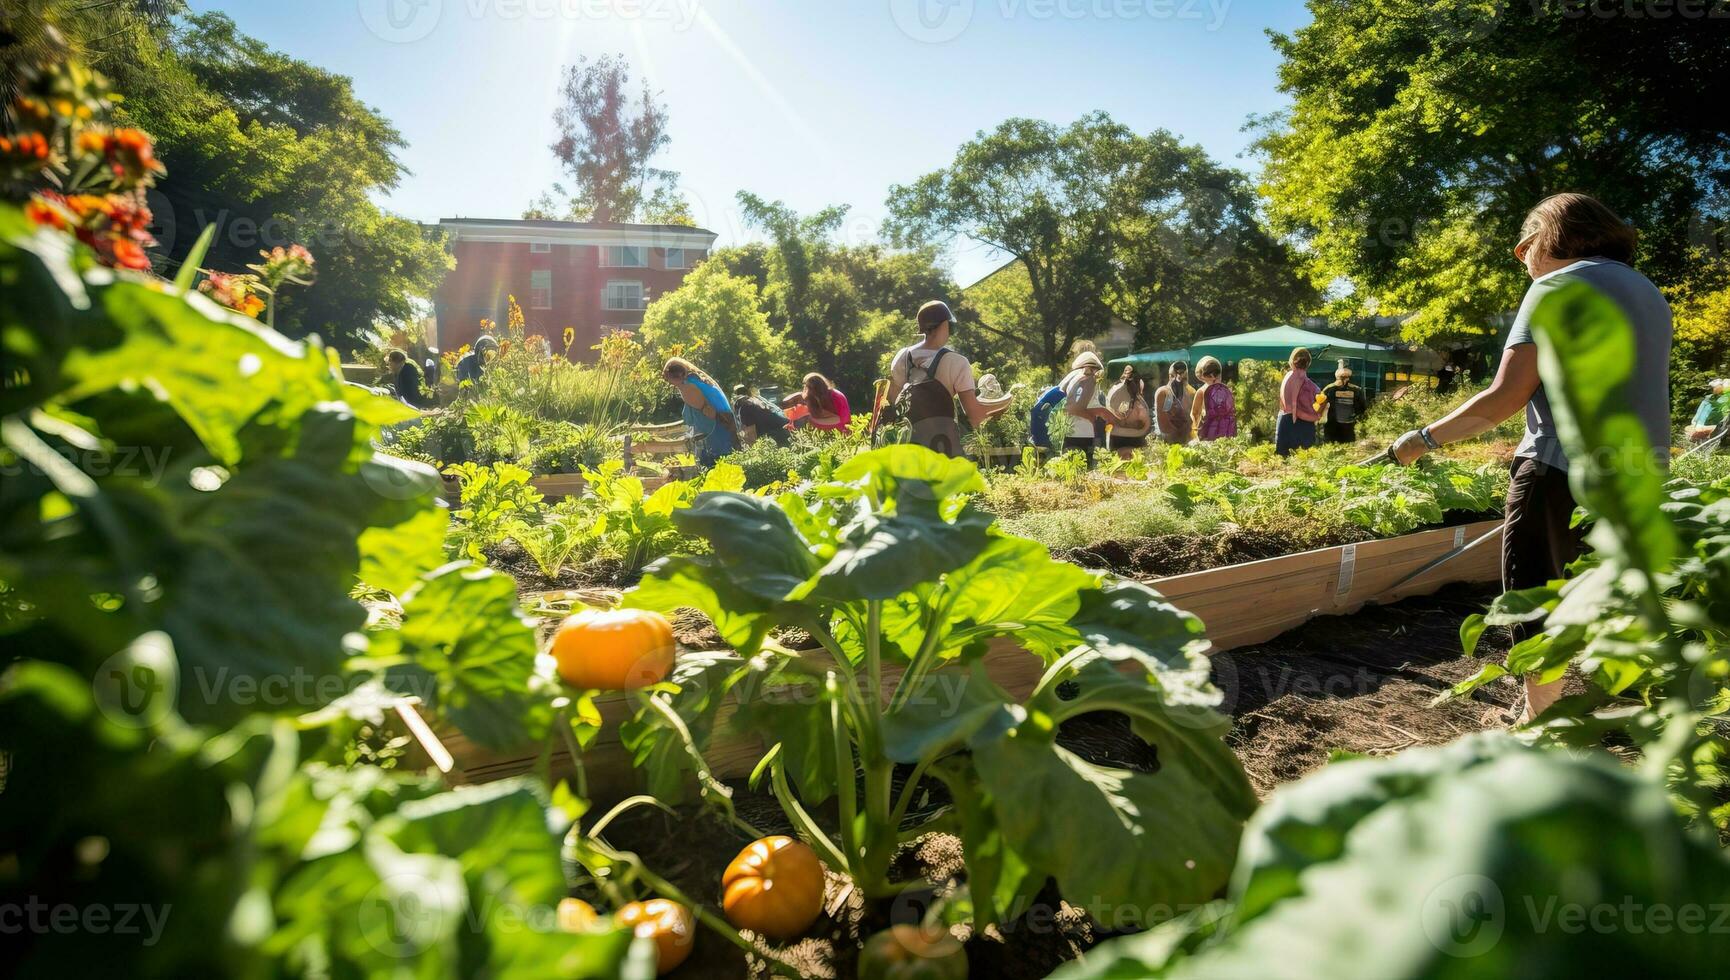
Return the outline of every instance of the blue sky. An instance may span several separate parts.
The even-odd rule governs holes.
[[[959,143],[1013,115],[1065,123],[1096,108],[1141,131],[1164,128],[1247,170],[1245,118],[1281,108],[1267,28],[1288,32],[1310,20],[1300,0],[384,0],[191,0],[194,10],[223,10],[247,32],[293,55],[353,77],[360,96],[393,121],[410,142],[402,158],[412,173],[383,203],[423,222],[449,216],[514,217],[559,175],[548,147],[560,67],[581,55],[622,54],[661,94],[670,111],[672,144],[658,164],[679,172],[698,219],[728,244],[755,237],[740,221],[733,195],[743,188],[807,212],[836,202],[852,205],[846,240],[869,240],[878,233],[888,187],[947,164]],[[958,247],[951,256],[958,281],[969,282],[999,261],[979,248]]]

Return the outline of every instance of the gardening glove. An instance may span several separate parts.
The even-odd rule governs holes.
[[[1394,443],[1390,450],[1390,454],[1399,465],[1409,465],[1427,453],[1429,449],[1418,430],[1411,430],[1400,436]]]

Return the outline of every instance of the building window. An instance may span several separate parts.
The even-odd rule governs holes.
[[[531,309],[547,310],[552,308],[552,270],[542,269],[540,270],[531,270],[531,275],[529,295],[529,305]]]
[[[646,268],[648,264],[647,259],[647,248],[640,246],[607,246],[602,249],[601,256],[602,267],[611,268]]]
[[[672,270],[689,268],[686,250],[681,248],[666,248],[665,253],[665,268]]]
[[[608,310],[643,310],[645,306],[643,283],[636,281],[610,281],[605,285],[604,308]]]
[[[530,243],[529,250],[532,253],[539,253],[543,254],[552,252],[552,245],[549,243],[543,243],[538,242],[534,243]]]

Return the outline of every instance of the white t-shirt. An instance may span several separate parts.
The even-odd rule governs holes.
[[[937,349],[926,348],[923,344],[901,349],[892,361],[890,372],[892,381],[897,385],[905,386],[912,380],[923,380],[932,361],[938,353]],[[976,386],[969,361],[953,349],[949,349],[937,366],[936,379],[954,395],[975,390]],[[910,365],[919,368],[918,379],[910,378]]]
[[[1065,394],[1066,408],[1069,414],[1072,438],[1092,439],[1095,434],[1095,423],[1091,417],[1081,417],[1072,413],[1076,410],[1105,407],[1104,393],[1100,389],[1097,379],[1089,380],[1081,369],[1074,369],[1061,384]]]

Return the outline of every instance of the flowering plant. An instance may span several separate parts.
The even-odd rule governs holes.
[[[150,135],[138,129],[112,128],[101,121],[114,102],[104,77],[74,62],[65,61],[28,71],[7,118],[7,131],[0,134],[0,180],[29,185],[52,184],[31,194],[25,214],[34,224],[70,234],[94,250],[99,262],[115,269],[148,270],[151,264],[145,250],[157,243],[147,230],[154,219],[143,195],[166,170],[156,157]]]
[[[257,277],[252,275],[233,275],[210,271],[206,279],[199,283],[198,290],[218,304],[247,316],[256,318],[266,305],[264,300],[259,294],[262,287]]]

